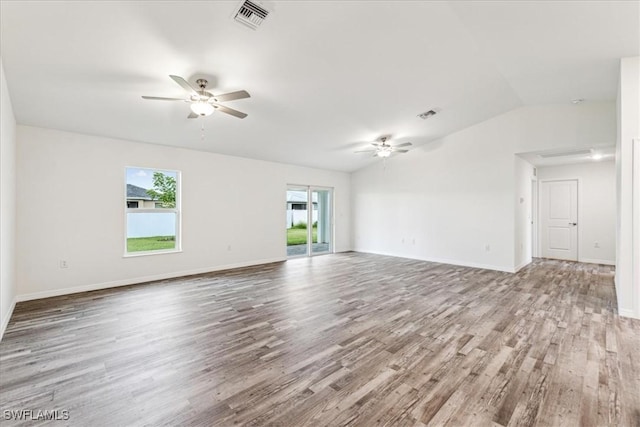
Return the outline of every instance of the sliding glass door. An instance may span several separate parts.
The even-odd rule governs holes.
[[[333,236],[332,199],[332,189],[328,188],[305,186],[292,186],[287,187],[286,204],[287,257],[309,256],[333,252],[332,241]]]
[[[289,187],[287,190],[286,204],[287,202],[287,257],[304,256],[308,254],[308,206],[308,189],[305,187]]]
[[[314,219],[312,223],[313,243],[311,246],[311,255],[330,253],[332,248],[332,208],[332,193],[331,189],[323,189],[311,188],[311,198],[314,202],[314,209],[313,213]]]

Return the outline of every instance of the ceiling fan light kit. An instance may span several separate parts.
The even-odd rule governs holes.
[[[392,145],[388,142],[391,136],[383,136],[378,139],[379,142],[374,142],[370,144],[376,148],[368,150],[364,150],[354,151],[357,153],[361,153],[365,152],[369,153],[373,153],[373,157],[377,157],[385,159],[391,156],[392,153],[406,153],[410,150],[402,149],[398,149],[401,147],[407,147],[412,145],[412,143],[408,142],[400,144]]]
[[[190,108],[192,112],[200,116],[207,116],[212,114],[215,110],[215,108],[210,104],[205,101],[198,101],[191,104]]]

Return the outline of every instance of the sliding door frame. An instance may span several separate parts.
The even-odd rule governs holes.
[[[314,185],[288,184],[287,183],[286,190],[303,191],[306,189],[307,195],[307,250],[305,255],[298,255],[288,256],[288,258],[293,258],[310,257],[334,253],[335,231],[335,226],[334,222],[335,214],[334,188]],[[313,253],[313,240],[312,236],[313,232],[313,200],[312,195],[315,190],[324,191],[328,191],[330,195],[330,208],[329,212],[330,232],[330,239],[328,251],[317,253]]]

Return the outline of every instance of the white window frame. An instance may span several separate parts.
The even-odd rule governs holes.
[[[124,171],[124,253],[123,257],[135,257],[153,255],[158,255],[172,253],[178,253],[182,252],[181,241],[181,171],[172,169],[137,166],[125,166]],[[150,171],[171,172],[176,174],[176,208],[127,208],[127,169],[141,169]],[[151,213],[155,214],[168,213],[175,213],[175,247],[172,249],[145,251],[128,252],[127,247],[128,223],[128,213],[136,214]]]

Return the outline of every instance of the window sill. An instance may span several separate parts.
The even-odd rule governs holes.
[[[142,251],[138,252],[126,253],[123,256],[123,258],[131,258],[147,256],[158,255],[169,254],[182,253],[182,249],[177,249],[173,250],[169,250],[149,251]]]

